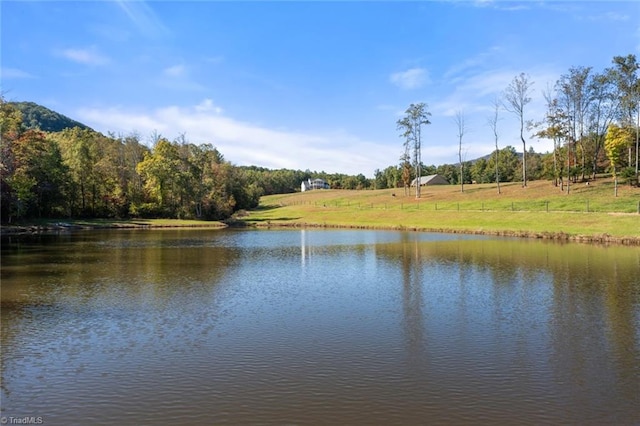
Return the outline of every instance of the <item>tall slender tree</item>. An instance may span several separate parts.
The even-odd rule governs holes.
[[[577,153],[577,146],[582,143],[585,136],[586,120],[591,100],[588,90],[588,84],[590,77],[591,67],[571,67],[568,74],[562,75],[556,84],[559,97],[559,106],[565,111],[569,133],[565,141],[567,160],[567,173],[568,177],[567,188],[567,193],[570,193],[570,182],[572,177],[575,179],[577,175],[576,169],[578,164]],[[572,158],[573,162],[574,171],[572,171]]]
[[[526,162],[526,142],[524,138],[525,114],[525,107],[531,100],[530,95],[532,91],[533,82],[531,82],[527,74],[522,73],[513,79],[506,89],[503,95],[503,104],[506,110],[512,113],[518,117],[520,126],[520,138],[523,145],[522,168],[522,186],[527,187]]]
[[[458,139],[458,151],[460,174],[460,180],[461,192],[464,192],[464,165],[462,151],[462,140],[465,133],[466,132],[465,119],[464,115],[462,111],[457,111],[454,118],[455,123],[458,131],[457,135]]]
[[[402,132],[401,136],[405,138],[405,147],[413,145],[413,163],[415,168],[416,182],[416,198],[420,198],[421,180],[421,170],[422,162],[421,158],[422,138],[421,133],[423,125],[431,124],[428,118],[432,114],[427,111],[427,103],[412,104],[407,109],[403,118],[397,121],[397,128]]]
[[[497,189],[498,194],[502,193],[501,192],[500,185],[499,162],[499,151],[498,144],[499,136],[498,127],[500,104],[499,100],[497,98],[492,101],[493,112],[492,115],[488,117],[487,122],[491,129],[494,136],[495,148],[495,178]]]
[[[559,158],[562,145],[562,141],[568,137],[567,128],[567,117],[564,111],[560,108],[558,100],[551,88],[547,87],[543,94],[546,103],[547,109],[544,120],[538,125],[542,128],[535,134],[539,138],[551,139],[554,145],[553,154],[553,178],[554,186],[560,185],[562,190],[564,190],[564,183],[562,179],[562,164]]]

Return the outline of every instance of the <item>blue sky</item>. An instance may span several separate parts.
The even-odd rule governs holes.
[[[590,66],[599,72],[610,66],[614,55],[640,54],[640,2],[592,1],[387,1],[365,2],[320,1],[238,2],[216,1],[5,1],[1,2],[1,91],[8,101],[34,101],[102,131],[126,135],[136,131],[147,144],[154,131],[172,140],[182,134],[192,143],[212,143],[233,164],[357,174],[373,177],[374,170],[397,164],[403,148],[396,123],[410,103],[427,102],[432,123],[423,130],[423,163],[435,165],[458,162],[458,129],[453,119],[458,110],[465,116],[464,155],[467,161],[492,152],[494,141],[488,122],[494,100],[518,73],[526,72],[533,83],[532,101],[525,111],[525,119],[541,119],[545,113],[542,92],[573,66]],[[521,151],[516,116],[501,110],[499,147],[511,145]],[[539,152],[549,151],[550,143],[531,138],[528,142]]]

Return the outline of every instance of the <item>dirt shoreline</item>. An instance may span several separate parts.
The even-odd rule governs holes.
[[[172,228],[176,229],[183,228],[219,229],[228,227],[227,224],[216,222],[204,225],[200,224],[189,225],[185,224],[180,225],[148,224],[131,222],[133,223],[111,224],[100,225],[72,224],[63,223],[44,225],[21,225],[17,226],[11,225],[2,225],[0,228],[0,235],[14,235],[35,234],[49,232],[66,232],[86,230],[146,229],[168,229]]]

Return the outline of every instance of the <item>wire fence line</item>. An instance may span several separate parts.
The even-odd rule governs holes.
[[[328,201],[304,201],[280,202],[279,206],[310,206],[328,208],[347,208],[363,210],[396,210],[433,211],[488,212],[574,212],[597,213],[635,213],[640,214],[640,201],[619,202],[609,203],[602,201],[585,200],[581,202],[566,203],[553,201],[509,202],[466,202],[462,203],[452,202],[435,202],[385,203],[375,203],[355,202],[334,200]]]

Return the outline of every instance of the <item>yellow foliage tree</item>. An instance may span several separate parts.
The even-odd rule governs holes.
[[[633,137],[631,131],[627,128],[618,126],[614,124],[608,125],[608,127],[605,139],[605,150],[610,163],[614,180],[614,192],[617,197],[617,168],[620,166],[623,159],[625,151]]]

